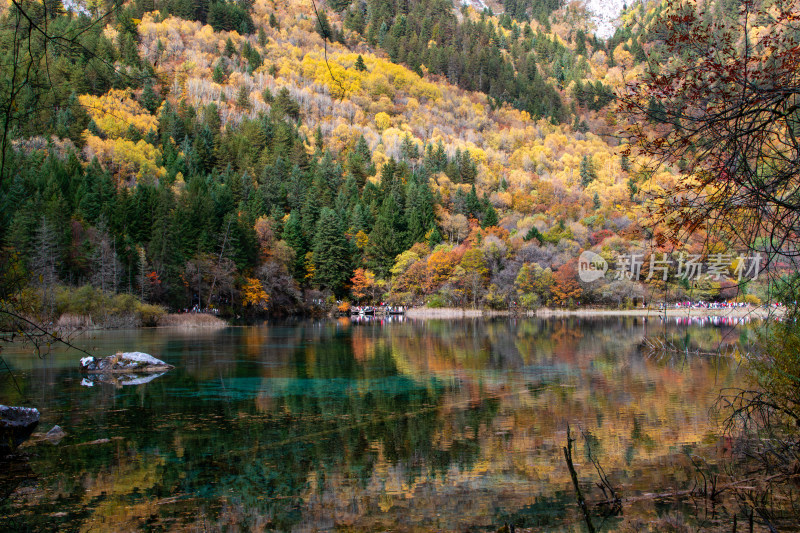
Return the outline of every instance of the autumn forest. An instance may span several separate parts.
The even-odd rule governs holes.
[[[622,254],[639,253],[646,264],[652,253],[707,253],[720,245],[698,234],[677,246],[659,248],[645,219],[651,191],[666,191],[676,183],[677,166],[653,171],[628,150],[615,95],[640,74],[663,7],[637,4],[624,14],[623,24],[609,40],[595,37],[583,7],[551,1],[508,2],[497,10],[453,9],[445,1],[334,1],[317,6],[310,2],[141,2],[98,4],[10,4],[3,13],[3,48],[7,62],[17,61],[25,72],[3,70],[5,116],[1,235],[5,284],[19,290],[19,303],[29,312],[44,316],[89,315],[97,324],[133,310],[141,323],[155,323],[163,310],[216,309],[225,314],[297,314],[338,302],[503,309],[585,305],[630,306],[666,293],[669,300],[759,299],[735,281],[735,258],[723,278],[642,283],[622,275],[589,285],[579,281],[575,265],[582,250],[594,250],[614,265]],[[20,29],[21,12],[49,28],[46,33]]]
[[[800,466],[800,6],[790,0],[586,0],[10,0],[0,3],[0,492],[0,529],[183,530],[515,531],[601,531],[795,530],[800,511],[797,480]]]

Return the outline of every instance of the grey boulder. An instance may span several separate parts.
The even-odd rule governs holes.
[[[23,442],[30,437],[39,422],[40,414],[38,410],[33,408],[0,405],[0,456],[4,456],[11,453]]]
[[[116,354],[103,358],[96,358],[92,356],[85,357],[80,360],[81,369],[84,373],[91,374],[112,374],[116,373],[125,374],[152,373],[164,372],[175,367],[148,354],[140,352],[117,352]]]
[[[60,426],[56,425],[46,433],[44,438],[54,445],[59,443],[67,434]]]

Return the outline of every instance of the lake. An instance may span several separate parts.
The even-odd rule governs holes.
[[[695,355],[722,347],[728,352],[747,339],[750,330],[720,321],[689,321],[624,318],[503,319],[457,321],[359,320],[300,321],[211,330],[149,329],[93,332],[78,338],[75,343],[96,356],[121,351],[146,351],[177,367],[148,383],[127,386],[85,380],[77,368],[81,353],[57,350],[42,359],[17,346],[5,347],[3,356],[15,375],[0,374],[0,404],[36,406],[42,413],[39,433],[59,424],[68,434],[57,446],[45,441],[24,446],[30,461],[0,475],[0,530],[122,531],[385,530],[495,531],[505,523],[545,530],[576,530],[581,520],[563,453],[568,423],[578,438],[574,462],[589,500],[600,500],[595,469],[587,459],[586,441],[613,482],[626,496],[666,489],[692,488],[687,466],[691,454],[715,455],[719,449],[718,426],[712,407],[720,389],[740,383],[735,356]],[[645,519],[665,513],[682,512],[684,521],[697,525],[702,513],[650,502],[631,510]],[[641,339],[659,335],[692,353],[651,353]]]

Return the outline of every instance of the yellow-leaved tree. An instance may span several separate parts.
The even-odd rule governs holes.
[[[132,127],[142,136],[152,131],[156,131],[158,126],[158,120],[133,99],[130,89],[121,90],[113,89],[101,96],[83,95],[79,96],[79,101],[88,113],[91,119],[100,131],[107,136],[116,138],[128,135]]]
[[[260,280],[253,278],[245,278],[245,282],[242,288],[243,304],[248,307],[251,307],[263,310],[267,307],[269,300],[269,296],[264,289]]]
[[[92,121],[90,128],[82,133],[86,143],[84,150],[88,158],[97,157],[102,164],[116,175],[119,180],[151,181],[166,176],[166,171],[161,165],[161,151],[141,138],[146,135],[157,130],[159,121],[133,99],[130,89],[122,90],[113,89],[103,96],[81,95],[78,100],[86,109]]]

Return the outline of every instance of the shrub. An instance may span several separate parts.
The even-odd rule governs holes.
[[[485,304],[490,308],[496,310],[502,310],[508,308],[508,303],[504,295],[499,291],[498,287],[493,283],[489,288],[488,292],[484,298]]]
[[[163,307],[156,305],[139,302],[137,301],[135,305],[135,309],[136,315],[142,326],[151,327],[157,326],[162,318],[166,315],[166,311]]]
[[[525,293],[520,296],[519,301],[520,307],[527,310],[535,310],[541,306],[541,301],[539,295],[532,293]]]
[[[435,294],[428,298],[426,305],[429,308],[443,308],[447,306],[445,300],[440,294]]]
[[[124,327],[155,326],[167,311],[161,306],[144,303],[131,294],[113,294],[104,292],[90,285],[86,285],[78,288],[64,287],[59,288],[56,295],[56,307],[59,315],[74,315],[90,319],[93,324],[100,327]]]
[[[748,294],[744,295],[741,295],[735,299],[738,302],[742,302],[748,304],[757,306],[762,304],[762,300],[757,296],[753,294]]]

